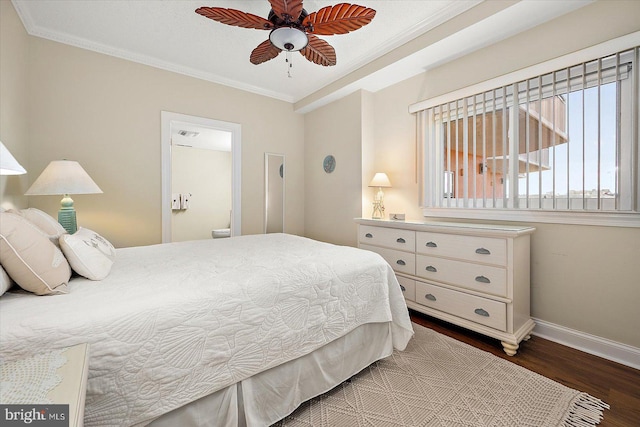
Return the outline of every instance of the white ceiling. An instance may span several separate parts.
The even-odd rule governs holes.
[[[266,64],[254,65],[249,62],[249,54],[260,43],[268,38],[268,32],[225,25],[200,16],[193,11],[201,6],[230,7],[267,18],[270,8],[268,0],[24,0],[12,1],[29,34],[265,95],[290,102],[299,101],[429,30],[478,4],[483,0],[356,0],[352,2],[376,9],[377,13],[371,24],[346,35],[323,36],[336,50],[337,66],[323,67],[309,62],[298,53],[293,53],[293,78],[288,78],[284,52]],[[332,95],[324,96],[324,103],[360,87],[374,91],[421,72],[427,68],[482,47],[583,6],[592,0],[524,0],[435,44],[406,56],[392,65],[381,68],[367,76],[336,88]],[[309,13],[341,1],[304,0],[304,7]]]

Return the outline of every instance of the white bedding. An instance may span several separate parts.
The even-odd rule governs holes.
[[[90,360],[85,425],[131,425],[142,423],[251,376],[309,353],[346,334],[361,324],[390,321],[394,348],[403,349],[413,333],[403,297],[392,270],[377,254],[347,247],[340,247],[290,235],[278,234],[248,236],[120,249],[110,275],[99,283],[77,278],[70,281],[70,294],[44,297],[21,293],[9,293],[0,298],[0,350],[3,357],[9,359],[84,342],[90,343]]]

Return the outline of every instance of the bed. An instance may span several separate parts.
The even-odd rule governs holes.
[[[268,426],[292,412],[299,404],[332,388],[375,361],[390,355],[394,348],[404,349],[413,332],[400,287],[390,266],[378,254],[354,248],[333,245],[286,234],[266,234],[117,249],[116,260],[108,276],[99,282],[73,276],[66,295],[38,296],[25,292],[8,292],[0,298],[0,352],[5,360],[86,342],[90,344],[89,374],[84,423],[88,426],[206,426]]]

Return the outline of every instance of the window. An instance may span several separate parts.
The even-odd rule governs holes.
[[[418,137],[423,156],[422,199],[425,215],[454,216],[463,217],[473,210],[473,217],[478,217],[478,211],[500,213],[500,218],[535,220],[551,213],[557,218],[548,222],[566,222],[568,215],[600,214],[604,217],[625,215],[640,227],[638,200],[638,74],[637,65],[639,48],[633,48],[600,58],[580,63],[459,97],[459,93],[411,106],[418,115]]]

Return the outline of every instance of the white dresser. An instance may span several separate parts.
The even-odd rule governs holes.
[[[500,340],[506,354],[515,355],[521,341],[527,339],[535,324],[530,317],[530,236],[536,229],[528,227],[436,222],[406,222],[364,219],[357,219],[359,247],[379,253],[394,269],[409,308],[461,326]]]

